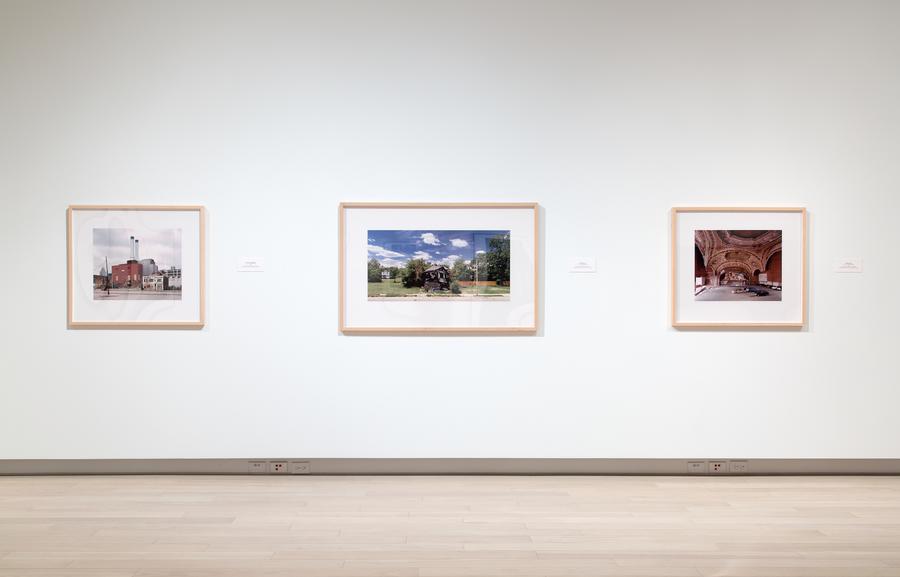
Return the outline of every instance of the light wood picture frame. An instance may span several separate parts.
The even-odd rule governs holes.
[[[746,328],[751,329],[801,329],[807,325],[808,307],[807,209],[803,207],[676,207],[671,209],[670,314],[672,328],[682,329]]]
[[[205,326],[206,296],[206,209],[199,205],[70,205],[67,210],[67,326],[72,329],[199,329]]]
[[[532,202],[460,203],[376,202],[344,202],[339,205],[339,278],[338,319],[339,331],[344,334],[533,334],[538,330],[539,306],[539,205]],[[493,276],[485,262],[502,263],[505,248],[506,277],[501,272]],[[383,285],[373,276],[373,267],[381,269]],[[418,265],[409,261],[423,261]]]

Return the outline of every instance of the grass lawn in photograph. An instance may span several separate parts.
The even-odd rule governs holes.
[[[368,283],[368,297],[412,297],[426,294],[422,288],[417,287],[405,288],[401,282],[395,282],[392,280],[386,280],[382,282],[372,282]],[[427,293],[430,296],[437,298],[443,297],[448,298],[456,297],[464,295],[469,296],[473,295],[486,296],[501,296],[510,294],[510,286],[482,286],[476,287],[470,286],[468,287],[461,287],[461,292],[459,295],[446,291]]]

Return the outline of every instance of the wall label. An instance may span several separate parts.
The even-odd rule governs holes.
[[[265,264],[263,259],[256,257],[240,257],[238,261],[238,272],[265,272]]]
[[[569,273],[596,273],[596,259],[593,257],[569,257]]]
[[[834,266],[834,272],[839,273],[863,273],[863,266],[862,259],[858,257],[845,257],[835,261]]]

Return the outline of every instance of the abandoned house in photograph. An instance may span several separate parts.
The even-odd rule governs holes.
[[[447,266],[441,265],[436,265],[430,267],[424,271],[424,286],[427,291],[444,290],[449,290],[450,286],[450,272]]]

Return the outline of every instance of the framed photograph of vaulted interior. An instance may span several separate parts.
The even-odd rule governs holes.
[[[200,206],[126,206],[81,205],[69,207],[67,212],[68,304],[68,327],[73,328],[201,328],[205,321],[205,209]]]
[[[672,209],[671,218],[671,284],[672,326],[678,328],[752,327],[767,328],[799,328],[805,326],[807,313],[807,213],[805,208],[755,207],[680,207]]]
[[[339,208],[339,328],[344,333],[533,333],[537,330],[538,307],[538,205],[534,203],[342,203]]]

